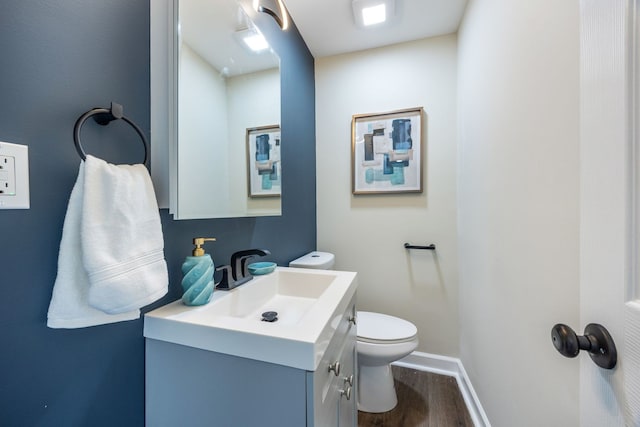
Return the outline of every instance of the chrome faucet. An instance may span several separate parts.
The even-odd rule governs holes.
[[[249,249],[236,252],[232,254],[230,264],[232,265],[224,265],[216,268],[216,271],[222,271],[223,275],[221,281],[216,285],[216,289],[229,290],[249,281],[253,278],[248,269],[249,260],[256,256],[265,256],[270,254],[270,251],[261,249]]]

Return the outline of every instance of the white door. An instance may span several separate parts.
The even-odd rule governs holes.
[[[640,188],[637,177],[640,173],[636,128],[640,131],[635,98],[637,99],[638,69],[634,63],[637,50],[638,31],[635,27],[638,0],[581,0],[581,144],[580,148],[581,178],[581,250],[580,259],[581,293],[580,297],[581,323],[576,330],[580,335],[587,323],[600,323],[610,331],[618,350],[618,364],[614,370],[605,370],[596,366],[587,355],[580,355],[580,427],[640,426],[640,305],[634,300],[640,296],[638,289],[638,244]]]

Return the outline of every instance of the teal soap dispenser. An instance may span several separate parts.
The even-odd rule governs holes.
[[[207,241],[215,241],[215,238],[194,238],[193,243],[195,247],[192,252],[192,256],[187,256],[182,266],[183,278],[181,284],[184,292],[182,298],[183,304],[191,306],[195,306],[207,304],[210,300],[215,286],[213,280],[214,268],[214,264],[210,255],[205,253],[201,246]]]

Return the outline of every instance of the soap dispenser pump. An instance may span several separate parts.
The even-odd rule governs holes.
[[[191,306],[204,305],[210,301],[215,286],[213,280],[214,268],[214,264],[210,255],[206,253],[202,247],[206,241],[215,241],[215,238],[194,238],[193,243],[195,247],[192,252],[192,256],[187,256],[182,266],[183,278],[181,284],[184,292],[182,298],[183,304]]]

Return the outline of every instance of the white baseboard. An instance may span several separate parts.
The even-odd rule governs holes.
[[[409,355],[392,364],[394,365],[455,377],[461,393],[475,426],[478,427],[491,427],[490,423],[474,390],[460,359],[421,352],[414,352]]]

